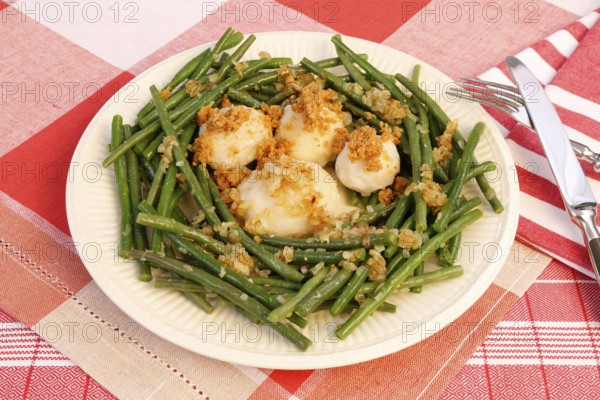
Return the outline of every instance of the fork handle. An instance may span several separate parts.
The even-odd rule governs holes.
[[[582,144],[578,142],[571,140],[571,145],[578,159],[586,161],[592,164],[595,172],[600,172],[600,155],[592,151],[589,147]]]
[[[585,240],[585,244],[588,251],[591,262],[597,280],[600,284],[600,234],[596,225],[595,226],[596,212],[595,206],[587,208],[571,211],[573,221],[579,226],[582,231]]]

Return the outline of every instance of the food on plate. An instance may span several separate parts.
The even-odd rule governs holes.
[[[368,55],[354,53],[336,34],[332,40],[337,57],[316,61],[305,58],[296,65],[291,59],[261,52],[259,58],[243,59],[255,39],[229,28],[213,46],[187,62],[162,90],[151,86],[152,101],[142,108],[133,124],[125,124],[119,114],[113,118],[110,151],[103,166],[115,165],[118,199],[121,208],[120,255],[139,261],[140,279],[160,288],[179,291],[208,314],[220,303],[227,303],[252,321],[270,326],[303,351],[313,343],[298,330],[306,327],[311,314],[323,310],[340,322],[334,334],[343,340],[374,312],[395,312],[396,306],[386,301],[392,293],[403,289],[418,294],[428,284],[462,275],[463,268],[456,264],[462,232],[482,216],[480,197],[465,198],[462,188],[474,179],[494,212],[502,212],[503,206],[483,174],[496,168],[494,162],[477,163],[473,153],[486,126],[478,122],[464,138],[456,122],[418,86],[420,67],[416,65],[411,77],[383,73],[368,61]],[[425,270],[425,260],[436,257],[436,267]]]

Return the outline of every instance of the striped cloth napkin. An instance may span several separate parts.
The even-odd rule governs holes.
[[[600,152],[600,27],[597,23],[599,16],[598,12],[594,12],[515,55],[530,68],[545,87],[547,93],[554,104],[570,138],[588,146],[594,151]],[[509,117],[486,106],[507,135],[507,140],[515,162],[515,169],[505,172],[511,177],[518,176],[521,193],[520,199],[521,215],[517,235],[518,239],[538,249],[589,276],[595,277],[580,230],[571,221],[567,213],[536,133],[516,123]],[[502,83],[512,84],[507,66],[503,63],[479,75],[479,78]],[[600,174],[595,173],[590,163],[582,162],[582,166],[597,199],[600,199]]]

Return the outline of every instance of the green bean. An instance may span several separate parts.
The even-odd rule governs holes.
[[[397,289],[420,264],[424,262],[426,257],[432,253],[450,238],[460,232],[480,218],[484,214],[479,210],[474,210],[461,217],[451,224],[444,230],[431,238],[416,251],[392,274],[377,289],[373,297],[369,298],[364,304],[341,325],[336,330],[336,336],[343,340],[384,302],[391,293]]]
[[[428,107],[430,113],[441,123],[445,126],[450,122],[449,118],[437,103],[424,91],[417,85],[416,85],[407,78],[400,74],[396,74],[395,76],[398,81],[404,86],[418,99],[426,106]],[[493,189],[484,175],[478,175],[476,178],[478,185],[496,214],[503,212],[504,208]],[[466,143],[459,130],[458,129],[454,131],[453,140],[461,149]]]
[[[327,276],[330,270],[327,266],[321,269],[301,287],[297,294],[289,299],[284,303],[270,312],[268,316],[268,319],[273,322],[279,322],[286,318],[287,315],[293,312],[296,306],[315,288],[321,284]]]
[[[133,150],[129,150],[126,154],[127,171],[129,187],[130,199],[132,214],[132,221],[135,221],[138,213],[138,205],[142,200],[141,184],[140,175],[140,170],[137,156]],[[146,232],[144,228],[136,223],[132,223],[132,230],[134,249],[143,250],[147,248],[147,241]],[[152,280],[150,265],[141,261],[140,266],[139,279],[144,282],[148,282]],[[128,125],[123,125],[123,131],[125,140],[129,139],[132,134],[132,128]]]
[[[170,118],[169,117],[168,112],[166,108],[165,103],[155,85],[150,86],[150,90],[155,108],[157,111],[160,123],[161,126],[166,136],[175,136],[176,133]]]
[[[303,286],[299,283],[276,278],[252,276],[248,278],[254,283],[259,285],[273,287],[289,289],[295,291],[299,290]]]
[[[399,249],[397,245],[395,244],[386,247],[383,254],[386,259],[392,258],[398,251]]]
[[[256,85],[250,89],[256,92],[266,95],[272,96],[278,93],[279,93],[279,91],[276,87],[275,85],[269,84],[265,84],[261,85]]]
[[[264,323],[268,323],[275,330],[302,350],[306,350],[311,346],[311,341],[291,326],[286,324],[278,323],[270,323],[267,317],[269,311],[265,306],[236,287],[196,267],[191,266],[180,261],[166,257],[162,257],[154,252],[145,252],[136,251],[132,254],[136,258],[144,258],[156,266],[175,273],[200,284],[212,291],[228,300],[236,306],[241,308]]]
[[[415,216],[415,214],[413,214],[406,219],[400,227],[400,229],[404,229],[415,230],[416,221]]]
[[[251,96],[248,92],[244,91],[240,91],[233,88],[231,88],[226,92],[229,98],[242,104],[253,108],[260,109],[261,105],[261,102]]]
[[[414,198],[415,204],[415,227],[416,231],[421,233],[427,229],[427,216],[428,210],[427,205],[424,200],[421,191],[416,191],[412,193]]]
[[[191,80],[197,80],[204,76],[208,70],[209,70],[217,55],[228,48],[232,47],[234,46],[228,46],[228,42],[233,35],[236,34],[235,39],[239,44],[239,41],[243,40],[243,36],[234,31],[232,28],[228,28],[215,44],[202,61],[197,66],[189,78]]]
[[[317,309],[321,304],[327,300],[342,288],[351,278],[354,272],[343,268],[340,268],[334,275],[327,279],[317,287],[297,304],[295,311],[301,316],[306,317]]]
[[[368,212],[357,219],[357,222],[361,222],[370,225],[374,223],[381,218],[387,215],[391,211],[396,209],[399,201],[397,200],[386,205],[385,203],[380,203],[374,206],[372,212]]]
[[[257,86],[266,85],[278,81],[278,76],[276,70],[271,72],[263,73],[251,78],[245,80],[236,85],[234,88],[239,91],[249,90]]]
[[[208,194],[203,191],[188,161],[185,157],[183,151],[177,146],[172,146],[172,152],[173,156],[176,161],[176,165],[186,178],[186,182],[190,188],[193,197],[200,209],[205,213],[207,221],[213,226],[220,225],[221,222],[212,206],[210,201],[207,196]]]
[[[363,70],[386,88],[390,93],[392,97],[404,103],[407,103],[407,97],[394,82],[394,81],[381,72],[366,60],[362,58],[348,47],[345,43],[342,42],[340,35],[334,35],[331,40],[336,46],[347,54],[350,59],[360,66]]]
[[[460,162],[461,154],[456,146],[452,146],[452,154],[450,160],[448,164],[448,175],[449,179],[453,180],[457,178],[456,177],[458,172],[458,167]]]
[[[457,256],[459,251],[462,237],[462,233],[458,233],[448,241],[444,247],[438,250],[438,259],[443,266],[447,267],[452,266],[456,261]]]
[[[446,183],[450,180],[449,179],[446,173],[443,168],[438,162],[434,161],[433,164],[433,175],[436,180],[441,183]]]
[[[160,165],[157,169],[155,173],[154,180],[153,180],[146,197],[146,202],[152,206],[153,206],[160,192],[164,178],[166,174],[167,167],[161,159]]]
[[[165,104],[166,109],[169,111],[169,119],[173,121],[185,110],[186,106],[190,104],[193,99],[188,97],[188,93],[185,87],[178,90],[168,98],[166,99]],[[143,117],[138,120],[139,125],[143,128],[158,120],[158,112],[154,109],[149,112]]]
[[[456,206],[456,201],[463,186],[466,181],[468,172],[471,167],[474,156],[473,157],[474,150],[481,135],[485,128],[484,124],[479,122],[474,127],[465,146],[457,173],[457,177],[453,186],[448,193],[448,199],[438,214],[432,227],[438,232],[444,230],[448,223],[452,211]]]
[[[371,90],[372,86],[368,82],[362,74],[349,58],[347,54],[342,50],[336,46],[336,51],[341,62],[344,66],[349,74],[352,80],[357,83],[366,91]]]
[[[305,67],[311,72],[323,78],[332,85],[336,91],[351,99],[357,104],[364,108],[368,108],[360,96],[356,94],[351,92],[344,87],[344,82],[342,79],[321,67],[316,63],[306,58],[301,59],[301,64]]]
[[[427,285],[433,283],[461,276],[464,272],[463,266],[453,265],[430,272],[427,272],[421,275],[409,277],[401,283],[400,288],[410,288]],[[375,292],[381,284],[380,282],[366,282],[359,287],[358,294],[369,294]]]
[[[424,263],[422,263],[416,267],[413,273],[413,277],[418,277],[424,274]],[[422,291],[422,286],[418,285],[419,286],[414,286],[410,288],[410,292],[415,293],[421,293]]]
[[[316,251],[309,251],[293,250],[293,263],[317,264],[323,262],[326,264],[336,264],[347,259],[352,262],[365,260],[366,256],[366,250],[363,248],[360,249],[350,250],[343,250],[334,252]]]
[[[197,306],[208,314],[212,313],[214,310],[214,306],[205,299],[201,293],[187,292],[183,292],[184,296],[190,300]]]
[[[165,89],[172,90],[186,79],[196,80],[203,75],[210,67],[216,53],[235,46],[243,40],[243,35],[239,32],[230,32],[228,29],[212,49],[207,49],[198,56],[194,58],[183,67],[174,77]],[[173,95],[167,99],[167,109],[171,109],[182,101],[186,94],[185,90],[180,89]],[[140,121],[152,111],[154,110],[154,106],[152,102],[148,102],[138,114],[138,121]],[[144,127],[143,123],[141,126]]]
[[[159,146],[161,145],[164,140],[165,136],[164,133],[162,133],[158,135],[152,140],[150,142],[142,151],[140,155],[147,160],[150,160],[157,154]]]
[[[115,177],[117,184],[118,196],[121,212],[120,247],[119,253],[122,257],[126,257],[128,253],[132,248],[133,244],[133,234],[132,229],[133,219],[133,213],[131,207],[131,199],[128,181],[127,162],[123,156],[115,165]],[[112,130],[111,147],[116,148],[122,144],[124,140],[123,121],[121,115],[114,115],[112,122]]]
[[[277,105],[282,103],[282,102],[296,93],[295,89],[292,88],[292,87],[288,87],[276,94],[269,99],[267,103],[269,105]]]
[[[346,285],[333,304],[330,309],[330,313],[335,316],[341,314],[347,307],[349,303],[353,300],[361,286],[366,280],[369,274],[370,268],[365,266],[360,266],[355,272],[348,284]]]
[[[388,231],[384,233],[375,235],[371,235],[360,237],[341,239],[331,239],[327,242],[318,240],[313,238],[296,238],[280,237],[264,235],[260,236],[261,240],[261,244],[265,244],[280,247],[288,246],[300,249],[314,249],[321,248],[327,250],[346,250],[360,248],[369,248],[378,245],[382,245],[386,246],[395,243],[396,239],[396,233]]]
[[[398,227],[403,220],[407,213],[410,207],[411,201],[410,203],[411,196],[402,195],[398,201],[396,202],[396,206],[394,210],[386,222],[385,227],[389,229],[393,229]]]
[[[196,283],[186,279],[170,277],[156,277],[154,281],[154,287],[160,289],[167,289],[176,290],[184,292],[189,292],[205,294],[207,293],[207,290],[202,286]]]
[[[138,224],[156,229],[165,232],[169,232],[194,241],[201,245],[209,251],[216,254],[220,255],[225,253],[226,249],[225,245],[221,242],[209,236],[204,234],[197,229],[180,223],[171,218],[159,215],[153,215],[149,213],[143,212],[138,214],[137,219]],[[143,204],[141,208],[142,210],[149,211],[149,209]]]

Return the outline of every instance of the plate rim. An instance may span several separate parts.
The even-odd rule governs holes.
[[[360,355],[350,360],[332,356],[331,354],[310,356],[310,351],[297,354],[304,356],[285,361],[285,355],[270,355],[262,354],[258,357],[252,355],[248,349],[240,350],[222,347],[218,355],[173,339],[161,333],[148,321],[126,307],[121,307],[118,302],[111,293],[116,288],[111,281],[102,276],[97,265],[88,265],[80,246],[75,246],[78,255],[93,280],[116,307],[137,323],[152,333],[171,343],[195,353],[222,361],[253,367],[293,370],[327,368],[351,365],[385,356],[409,347],[422,341],[425,337],[398,348],[394,348],[390,351],[386,350],[372,351],[360,351]],[[463,297],[436,315],[437,321],[442,321],[444,326],[456,320],[478,300],[492,284],[508,257],[508,252],[503,252],[502,256],[493,264],[499,264],[493,274],[481,275],[476,279],[477,286],[467,298]],[[509,180],[509,198],[502,201],[511,206],[506,222],[507,233],[502,236],[503,241],[512,244],[515,238],[519,214],[519,185],[517,180]],[[77,216],[75,212],[78,203],[75,194],[77,180],[70,170],[65,193],[68,224],[74,243],[79,232]],[[93,133],[91,129],[107,112],[115,98],[124,93],[125,85],[108,99],[93,117],[79,140],[71,160],[72,163],[80,161],[85,143]],[[487,120],[486,125],[491,128],[493,142],[500,153],[501,159],[509,165],[514,163],[508,145],[489,114],[478,104],[473,104]],[[400,50],[382,44],[351,36],[342,35],[346,39],[369,46],[384,47],[412,61],[418,62],[425,69],[431,70],[443,77],[449,82],[454,81],[440,70],[421,60]],[[134,77],[130,82],[151,74],[176,58],[198,53],[216,42],[212,42],[201,44],[175,54],[150,67]],[[336,33],[308,31],[273,31],[254,34],[261,37],[284,35],[295,35],[309,37],[329,38]],[[320,362],[314,362],[314,357]],[[482,282],[482,277],[487,277]]]

